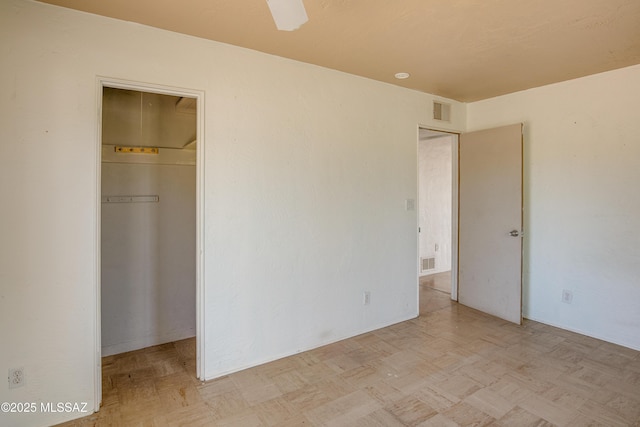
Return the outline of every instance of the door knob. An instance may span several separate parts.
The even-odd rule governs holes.
[[[520,236],[520,232],[517,230],[514,230],[510,231],[509,235],[513,237],[518,237]]]

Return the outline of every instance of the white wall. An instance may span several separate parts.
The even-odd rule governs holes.
[[[102,203],[101,252],[102,259],[101,272],[101,333],[102,356],[110,355],[195,336],[196,314],[196,166],[168,164],[135,164],[136,158],[145,155],[116,153],[131,163],[102,163],[102,196],[159,195],[159,201],[150,203]],[[160,149],[160,155],[146,156],[154,158],[162,156],[164,150]]]
[[[468,105],[468,129],[474,130],[518,122],[525,122],[525,267],[524,313],[526,317],[640,350],[640,193],[636,190],[640,179],[640,65],[618,70],[473,103]],[[563,288],[574,293],[571,305],[561,302]]]
[[[417,198],[416,142],[419,125],[430,126],[432,96],[326,69],[221,44],[24,0],[0,1],[0,118],[0,196],[2,200],[0,259],[0,372],[23,365],[28,385],[12,391],[0,386],[0,401],[86,402],[94,407],[94,373],[97,260],[98,152],[97,75],[199,90],[205,92],[204,185],[204,304],[205,378],[211,378],[413,317],[417,315],[417,212],[404,210],[406,198]],[[0,413],[0,425],[49,425],[84,414],[39,414],[15,416]],[[462,130],[465,122],[465,105],[454,102],[452,130]],[[371,305],[362,306],[362,291],[371,290]]]
[[[448,135],[438,138],[420,141],[418,150],[419,190],[419,223],[421,230],[419,248],[421,258],[435,257],[435,269],[422,271],[421,275],[434,274],[451,270],[452,197],[452,152],[453,136]]]

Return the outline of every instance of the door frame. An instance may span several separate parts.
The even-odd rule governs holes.
[[[454,136],[452,143],[452,155],[451,159],[452,173],[452,192],[451,197],[452,201],[451,214],[452,215],[451,222],[451,300],[458,301],[458,235],[459,213],[459,141],[461,132],[436,128],[431,126],[423,125],[418,125],[418,134],[416,146],[417,183],[418,195],[419,195],[420,182],[419,151],[420,139],[419,134],[421,129],[447,134]],[[420,208],[419,197],[416,197],[417,214],[416,217],[417,224],[416,228],[417,252],[417,271],[420,272],[420,245],[419,216]]]
[[[96,139],[96,168],[95,231],[94,266],[96,273],[93,299],[96,313],[94,329],[94,390],[95,402],[94,413],[100,409],[102,398],[101,300],[101,213],[102,205],[101,201],[102,159],[102,111],[103,91],[105,87],[131,90],[175,96],[181,96],[195,98],[197,103],[196,116],[196,187],[196,375],[198,379],[204,379],[205,371],[205,347],[204,343],[205,331],[204,307],[205,295],[204,239],[205,219],[204,211],[205,203],[205,182],[204,151],[205,131],[204,120],[205,92],[201,90],[188,89],[101,76],[96,77],[96,110],[97,114]]]

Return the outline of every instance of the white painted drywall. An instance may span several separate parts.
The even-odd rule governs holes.
[[[127,203],[102,203],[101,252],[102,259],[101,270],[101,335],[102,355],[106,356],[195,336],[196,308],[196,166],[135,163],[139,156],[160,157],[156,155],[126,154],[118,153],[126,163],[102,163],[102,196],[149,195],[159,196],[159,202]]]
[[[640,180],[640,66],[635,66],[473,103],[468,105],[468,127],[473,130],[520,122],[525,122],[524,152],[525,186],[525,203],[524,316],[640,350],[640,195],[636,188]],[[563,288],[574,293],[571,305],[561,301]]]
[[[452,154],[453,136],[448,135],[437,138],[420,141],[418,148],[419,192],[419,219],[420,229],[419,250],[421,258],[435,257],[435,269],[431,270],[421,271],[420,275],[426,275],[444,272],[451,270],[452,199]]]
[[[92,303],[98,270],[95,254],[97,246],[98,166],[98,75],[204,91],[205,135],[202,144],[204,168],[204,334],[206,378],[211,378],[410,318],[417,315],[417,211],[405,211],[405,199],[417,199],[416,143],[419,125],[435,127],[430,118],[433,96],[253,51],[26,0],[0,1],[0,118],[0,196],[2,200],[0,259],[0,373],[18,365],[26,368],[27,386],[10,391],[0,386],[0,401],[86,402],[94,407],[94,365],[97,307]],[[19,416],[0,414],[0,425],[51,425],[83,414],[36,414]],[[464,130],[465,105],[453,102],[452,130]],[[362,306],[363,291],[371,291],[371,305]]]

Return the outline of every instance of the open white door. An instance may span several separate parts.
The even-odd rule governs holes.
[[[503,319],[520,324],[522,319],[522,130],[522,123],[503,127],[467,133],[460,136],[459,155],[459,209],[458,302]]]

